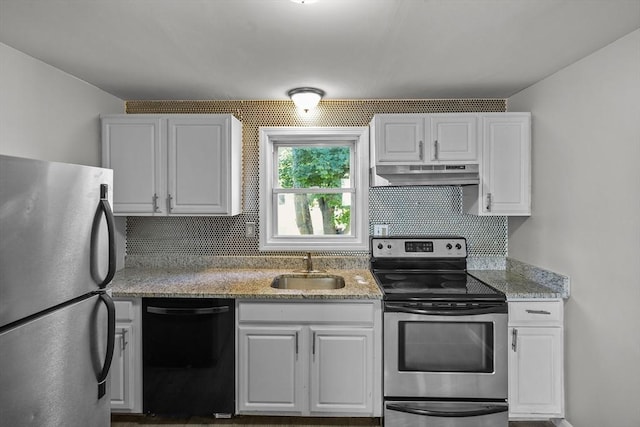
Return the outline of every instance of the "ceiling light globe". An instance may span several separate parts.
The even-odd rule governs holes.
[[[290,90],[287,94],[292,100],[296,106],[298,108],[306,112],[316,107],[323,96],[324,96],[325,92],[319,89],[307,87],[303,88],[298,88]]]

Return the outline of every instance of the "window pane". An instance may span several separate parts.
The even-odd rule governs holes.
[[[349,145],[328,147],[324,146],[277,146],[277,153],[278,164],[277,171],[277,183],[280,188],[344,188],[350,186],[350,166],[351,150]]]
[[[278,236],[326,235],[351,235],[351,193],[337,193],[331,194],[309,193],[296,194],[292,193],[279,193],[277,197]]]

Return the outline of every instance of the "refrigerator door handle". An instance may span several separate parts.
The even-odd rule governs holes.
[[[99,207],[102,214],[104,214],[107,225],[108,235],[108,271],[106,276],[98,286],[101,290],[106,287],[114,277],[116,270],[116,262],[115,233],[114,216],[107,197],[108,189],[108,184],[101,184],[101,194]]]
[[[100,291],[98,295],[100,299],[107,307],[108,319],[108,325],[107,346],[105,358],[103,366],[99,375],[97,378],[98,386],[98,399],[101,399],[106,393],[106,383],[113,357],[115,344],[115,305],[111,297],[104,291]]]

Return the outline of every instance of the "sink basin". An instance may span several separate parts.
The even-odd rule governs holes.
[[[344,278],[340,276],[321,274],[284,274],[276,277],[272,283],[271,287],[279,289],[317,290],[326,290],[339,289],[345,286]]]

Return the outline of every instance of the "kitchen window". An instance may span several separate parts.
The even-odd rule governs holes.
[[[329,127],[271,127],[260,129],[261,168],[260,225],[260,249],[285,251],[344,250],[368,250],[368,127],[333,128]]]

